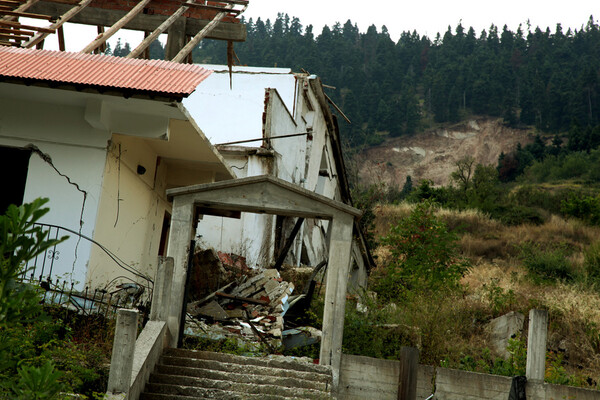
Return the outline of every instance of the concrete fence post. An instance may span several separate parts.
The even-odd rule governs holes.
[[[174,259],[171,257],[158,257],[157,273],[155,278],[150,315],[150,320],[155,321],[167,321],[170,309],[170,302],[172,282],[174,267]]]
[[[529,315],[529,320],[528,341],[527,352],[526,375],[528,381],[537,382],[543,382],[545,373],[546,349],[548,322],[548,310],[539,310],[531,309]]]
[[[137,332],[138,314],[138,310],[122,309],[117,310],[117,317],[110,368],[107,390],[108,393],[128,393],[131,381],[133,361]]]
[[[416,400],[417,376],[419,357],[419,349],[412,347],[401,347],[400,354],[400,365],[398,385],[398,400]]]

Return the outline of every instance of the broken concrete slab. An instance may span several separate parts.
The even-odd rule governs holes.
[[[488,326],[491,342],[491,347],[500,355],[505,358],[511,357],[507,349],[508,347],[508,340],[516,337],[522,332],[525,318],[523,314],[512,311],[491,321]]]
[[[225,320],[229,318],[228,314],[225,311],[219,304],[217,301],[214,300],[209,303],[200,307],[194,309],[192,315],[199,315],[212,318],[215,320]]]

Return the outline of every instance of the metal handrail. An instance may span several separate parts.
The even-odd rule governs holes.
[[[154,282],[149,276],[142,273],[126,263],[115,254],[100,243],[89,237],[74,230],[60,226],[51,224],[39,223],[35,223],[34,226],[40,226],[49,228],[48,233],[52,228],[56,229],[55,239],[59,237],[59,231],[62,230],[78,237],[84,239],[98,247],[122,269],[134,275],[147,281],[149,289],[153,286]],[[55,246],[51,249],[49,249],[44,252],[44,260],[42,264],[42,272],[40,275],[40,281],[41,283],[43,272],[46,267],[46,254],[50,253],[48,258],[52,260],[50,263],[49,277],[52,273],[55,257],[58,253]],[[37,255],[35,260],[37,264]]]

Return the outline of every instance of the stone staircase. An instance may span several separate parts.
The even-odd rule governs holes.
[[[167,348],[139,399],[141,400],[178,400],[211,399],[233,400],[242,399],[279,400],[298,399],[332,399],[330,395],[332,376],[330,367],[305,363],[281,356],[266,358],[236,356],[228,354]]]

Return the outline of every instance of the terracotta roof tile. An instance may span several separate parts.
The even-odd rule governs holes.
[[[182,64],[159,60],[129,59],[111,56],[9,47],[0,47],[0,77],[8,77],[105,87],[172,94],[180,96],[189,96],[196,88],[212,72],[197,65],[191,64]]]

